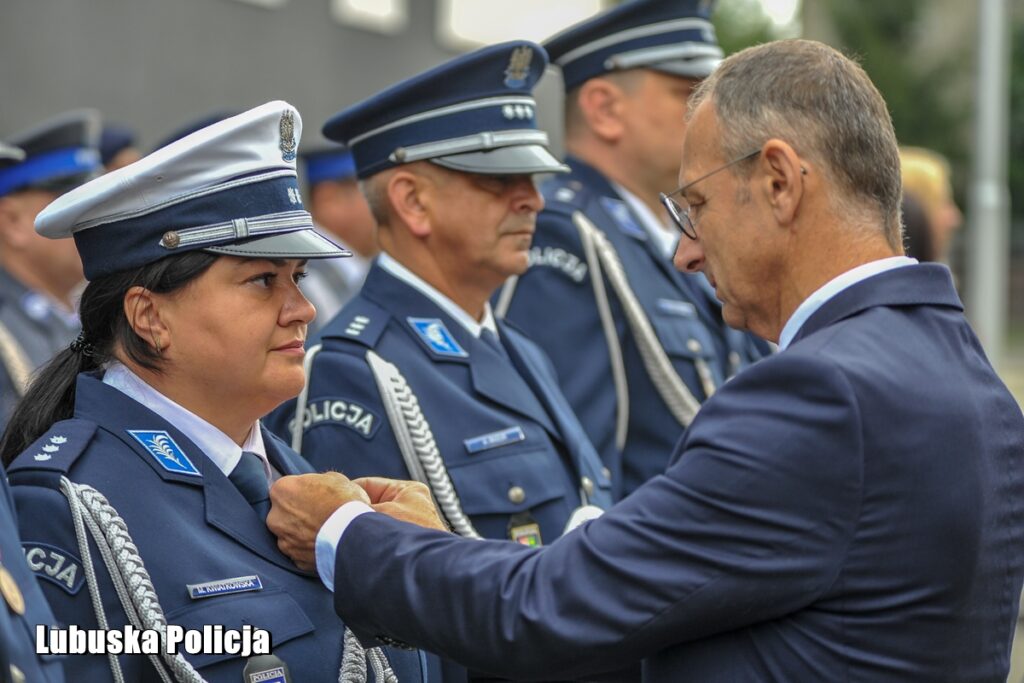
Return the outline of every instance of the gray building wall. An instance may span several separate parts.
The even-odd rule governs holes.
[[[388,85],[433,66],[457,54],[435,40],[435,0],[409,0],[409,24],[400,34],[390,36],[341,25],[331,16],[329,0],[289,0],[282,9],[267,9],[232,0],[0,0],[0,139],[57,113],[82,106],[97,107],[109,120],[135,127],[146,151],[172,131],[193,120],[219,110],[243,110],[273,99],[286,99],[301,111],[305,125],[303,145],[320,144],[319,127],[328,116]],[[559,139],[560,111],[558,76],[548,75],[539,89],[539,122]]]

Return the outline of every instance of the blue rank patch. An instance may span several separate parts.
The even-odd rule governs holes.
[[[464,444],[468,452],[472,454],[526,440],[523,429],[519,426],[515,426],[509,428],[481,435],[464,440]]]
[[[257,575],[249,575],[195,584],[186,584],[191,599],[195,600],[222,595],[263,590],[262,582]]]
[[[646,240],[648,236],[645,230],[637,222],[627,205],[624,201],[608,197],[602,197],[598,200],[602,206],[613,218],[623,233],[640,240]]]
[[[440,355],[455,357],[468,357],[468,353],[462,348],[440,319],[435,318],[429,319],[408,317],[407,321],[432,351]]]
[[[196,476],[203,476],[166,431],[134,430],[125,430],[135,439],[151,454],[164,469],[172,473]]]
[[[37,578],[48,581],[58,586],[71,595],[77,594],[85,581],[85,574],[80,560],[72,553],[52,545],[36,542],[23,542],[22,546],[27,564]]]

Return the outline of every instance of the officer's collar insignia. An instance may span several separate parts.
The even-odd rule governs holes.
[[[186,584],[191,599],[195,600],[222,595],[244,592],[259,591],[263,590],[261,579],[256,575],[243,576],[196,584]]]
[[[468,353],[461,347],[442,321],[436,318],[427,319],[408,317],[408,322],[419,336],[434,353],[441,355],[453,357],[468,357]]]
[[[126,430],[129,434],[139,442],[157,461],[165,470],[177,474],[185,474],[195,476],[201,476],[200,472],[166,431],[142,430]]]
[[[530,66],[533,56],[533,51],[531,47],[523,45],[512,50],[508,66],[505,71],[505,77],[504,84],[510,88],[520,88],[525,87],[526,81],[530,70]]]
[[[624,201],[608,197],[601,197],[599,201],[604,209],[611,215],[622,232],[634,238],[641,240],[646,240],[648,236],[645,230],[640,226]]]
[[[294,114],[289,110],[282,113],[279,125],[280,141],[279,147],[282,153],[282,159],[287,162],[296,160],[297,144],[295,136],[295,127]]]

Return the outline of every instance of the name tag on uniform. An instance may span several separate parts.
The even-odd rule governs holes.
[[[263,589],[260,578],[256,575],[250,575],[196,584],[186,584],[190,597],[194,600],[217,596],[244,592],[259,591]]]
[[[683,317],[694,317],[696,314],[696,307],[691,303],[679,300],[661,298],[657,300],[656,304],[658,309],[663,312],[671,315],[675,315]]]
[[[473,454],[525,440],[525,435],[523,430],[519,425],[509,428],[474,437],[464,440],[465,447],[470,454]]]

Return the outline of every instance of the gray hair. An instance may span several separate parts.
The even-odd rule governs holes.
[[[727,159],[743,156],[771,138],[783,139],[804,156],[818,163],[838,190],[839,204],[855,218],[865,215],[865,208],[880,218],[887,241],[896,249],[902,249],[900,160],[892,120],[883,98],[860,66],[831,47],[809,40],[785,40],[752,47],[730,56],[699,86],[690,100],[689,117],[706,98],[712,101],[721,131],[721,152]]]
[[[370,177],[359,181],[358,186],[366,200],[372,215],[378,226],[388,226],[390,218],[390,206],[387,194],[387,180],[391,175],[387,173],[378,173]]]

